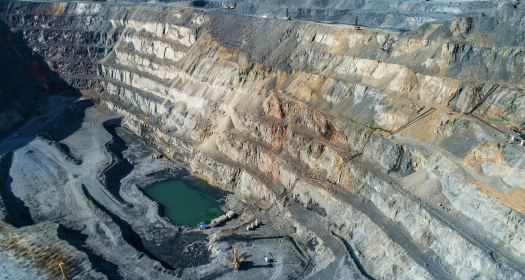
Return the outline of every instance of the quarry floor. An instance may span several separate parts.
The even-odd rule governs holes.
[[[290,0],[276,7],[244,0],[235,10],[221,9],[218,1],[205,1],[204,7],[189,7],[184,3],[116,3],[35,1],[7,2],[3,6],[0,61],[15,65],[0,72],[17,83],[0,95],[5,111],[18,107],[24,116],[11,115],[13,126],[0,110],[0,270],[10,279],[62,279],[58,263],[64,262],[70,276],[85,279],[524,279],[525,273],[525,211],[520,180],[525,176],[524,146],[508,143],[509,127],[495,134],[494,127],[466,114],[483,92],[494,92],[499,85],[461,86],[433,70],[414,71],[402,60],[392,60],[396,53],[407,54],[406,60],[417,62],[449,50],[459,56],[461,51],[450,46],[449,38],[420,39],[417,29],[428,22],[427,31],[465,12],[482,12],[496,4],[483,1],[455,1],[450,13],[446,1],[383,1],[382,11],[374,0],[356,11],[341,1],[345,22],[338,22],[329,0],[324,9],[309,9],[306,16],[284,20],[284,5],[304,3],[300,0]],[[162,213],[162,208],[143,193],[146,187],[161,180],[197,177],[228,192],[222,211],[236,211],[236,217],[212,229],[173,225]],[[506,89],[479,111],[504,110],[509,103],[523,104],[521,90]],[[454,92],[461,107],[432,101],[411,100],[422,93]],[[382,92],[390,80],[413,90],[403,95]],[[421,115],[430,106],[432,113],[397,135],[393,130]],[[246,262],[238,271],[232,265],[234,248]],[[354,12],[358,13],[364,29],[357,31],[353,28]],[[418,55],[410,56],[410,46],[423,49]],[[446,66],[459,60],[442,55]],[[263,223],[250,231],[246,227],[256,220]],[[276,19],[260,19],[275,9]],[[429,79],[436,82],[435,90],[426,89]],[[370,24],[383,16],[384,24]]]
[[[238,211],[235,218],[215,228],[201,231],[194,228],[176,226],[159,215],[157,205],[143,194],[142,189],[155,181],[189,175],[176,163],[159,158],[152,161],[151,156],[160,153],[140,142],[127,147],[117,133],[110,134],[118,116],[101,105],[93,106],[90,99],[74,103],[70,118],[61,118],[46,135],[34,137],[22,135],[4,140],[0,147],[3,151],[13,150],[10,177],[10,192],[20,199],[13,205],[8,205],[9,210],[18,209],[17,228],[0,221],[0,266],[7,279],[52,279],[60,277],[58,262],[64,261],[70,274],[84,279],[99,278],[120,279],[127,276],[152,275],[151,270],[162,271],[165,276],[177,275],[187,279],[200,278],[195,267],[209,279],[259,279],[262,274],[275,279],[296,278],[312,269],[312,261],[309,255],[315,248],[315,240],[295,240],[291,231],[267,213],[254,207],[235,195],[228,195],[224,210]],[[49,112],[30,121],[21,131],[30,135],[40,128],[37,124],[53,115]],[[239,271],[232,268],[233,248],[239,249],[239,255],[247,261]],[[294,209],[299,218],[308,219],[309,215],[315,214],[292,202],[289,209]],[[248,233],[245,228],[256,220],[263,223]],[[140,260],[145,255],[160,262],[162,266]],[[264,257],[269,257],[272,261],[270,265],[265,264]],[[355,268],[355,264],[342,264],[351,270]],[[42,252],[52,247],[54,253]],[[86,271],[83,266],[95,268]],[[69,130],[75,131],[64,137]],[[340,242],[333,237],[331,242]],[[348,254],[345,249],[340,254]]]
[[[360,263],[361,256],[348,243],[331,231],[322,219],[323,212],[287,197],[278,202],[279,206],[269,211],[261,210],[238,194],[227,195],[224,210],[238,213],[234,218],[215,228],[202,230],[196,228],[175,226],[163,216],[159,206],[142,192],[144,188],[157,181],[190,175],[178,163],[160,158],[152,160],[152,155],[159,156],[160,152],[148,146],[121,126],[120,116],[95,99],[82,99],[78,101],[64,101],[65,116],[57,118],[52,111],[33,118],[14,134],[0,144],[0,150],[11,158],[7,188],[2,195],[4,203],[10,198],[20,198],[6,205],[10,222],[0,221],[0,264],[9,279],[60,279],[60,272],[57,263],[63,261],[71,274],[82,279],[103,279],[146,278],[169,279],[175,276],[185,279],[259,279],[263,276],[273,279],[300,279],[318,267],[314,279],[371,279]],[[442,268],[432,260],[431,256],[414,247],[406,235],[363,200],[344,193],[334,194],[361,209],[388,232],[397,243],[414,250],[412,257],[420,260],[439,273]],[[234,248],[238,249],[240,257],[247,260],[242,268],[236,271],[232,265]],[[290,223],[290,218],[315,235],[302,233]],[[256,218],[261,224],[251,231],[246,229]],[[316,248],[321,243],[330,250]],[[272,260],[269,265],[264,262],[266,256]],[[45,126],[44,133],[35,134]],[[447,274],[442,271],[444,280]]]

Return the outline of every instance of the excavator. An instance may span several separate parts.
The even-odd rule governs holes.
[[[356,15],[355,25],[354,29],[356,30],[360,30],[360,27],[358,25],[358,18]]]
[[[238,249],[235,248],[234,251],[234,255],[233,264],[234,268],[238,270],[243,264],[244,264],[245,260],[244,258],[239,259],[238,256]]]
[[[65,265],[62,261],[61,263],[60,261],[59,266],[63,276],[63,280],[71,280],[71,279],[68,275],[66,271]]]
[[[288,13],[288,7],[286,10],[286,20],[290,20],[291,18]]]
[[[234,2],[230,5],[224,5],[224,9],[235,9],[236,7],[236,3]]]

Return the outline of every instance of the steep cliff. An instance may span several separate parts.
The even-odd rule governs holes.
[[[51,221],[85,236],[83,242],[93,250],[66,254],[98,255],[119,268],[117,277],[113,269],[99,277],[154,278],[235,278],[258,279],[262,277],[328,279],[523,279],[525,275],[525,177],[524,148],[520,143],[525,124],[523,15],[525,6],[517,1],[397,1],[311,1],[301,2],[242,1],[235,10],[222,9],[222,2],[202,1],[150,5],[123,3],[0,2],[0,16],[4,24],[1,41],[5,59],[26,67],[28,93],[15,97],[17,91],[4,85],[0,98],[10,98],[13,109],[2,109],[0,129],[7,135],[0,152],[16,151],[1,160],[8,187],[2,198],[19,197],[34,221],[17,230],[5,223],[0,238],[7,238],[19,230],[34,233],[32,228]],[[148,243],[166,246],[187,229],[174,226],[157,214],[157,206],[139,191],[149,182],[141,177],[152,171],[181,168],[231,193],[226,206],[235,211],[247,207],[239,216],[239,222],[209,231],[209,262],[184,265]],[[177,164],[166,162],[152,168],[145,157],[132,167],[125,166],[115,147],[115,136],[105,131],[101,123],[125,127]],[[279,261],[271,268],[254,266],[242,271],[231,271],[231,245],[252,242],[258,250],[274,251]],[[32,90],[69,108],[61,117],[50,116],[54,104],[43,104],[50,123],[38,126],[40,116],[24,115],[26,111],[36,112],[37,103],[15,100],[30,95]],[[253,216],[263,219],[270,229],[245,234],[243,223]],[[107,183],[108,169],[128,170],[112,184]],[[77,274],[94,278],[97,261],[92,268],[78,268]],[[43,135],[20,144],[19,131]],[[16,55],[16,44],[34,53]],[[281,19],[284,8],[289,8],[292,21]],[[362,29],[351,26],[358,15]],[[283,246],[263,242],[275,239]],[[55,268],[49,275],[58,276]]]

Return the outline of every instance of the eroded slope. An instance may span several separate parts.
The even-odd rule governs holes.
[[[49,220],[68,225],[83,217],[71,216],[68,209],[82,207],[85,218],[97,217],[98,223],[84,223],[88,246],[119,267],[120,274],[130,278],[151,277],[258,277],[269,274],[279,277],[323,279],[373,278],[404,279],[522,279],[525,274],[523,151],[518,142],[508,143],[509,136],[520,137],[509,128],[523,126],[523,52],[518,30],[525,10],[520,3],[473,3],[484,12],[460,10],[457,17],[414,27],[412,32],[394,33],[386,29],[352,27],[247,16],[236,12],[130,5],[46,3],[2,3],[2,18],[63,79],[87,98],[96,98],[97,109],[85,107],[85,127],[62,135],[60,127],[45,130],[68,147],[75,161],[51,160],[59,149],[42,153],[15,152],[10,168],[12,193],[26,204],[35,223]],[[227,208],[241,210],[238,220],[208,232],[211,262],[196,268],[174,267],[144,242],[155,238],[155,244],[167,244],[177,230],[156,215],[156,206],[143,196],[137,173],[155,171],[147,167],[147,156],[124,177],[105,180],[108,168],[119,167],[118,151],[111,149],[111,136],[100,123],[119,117],[115,124],[125,126],[195,175],[235,194],[228,198]],[[284,264],[271,269],[255,264],[249,270],[235,272],[230,267],[231,244],[262,249],[277,248],[267,240],[286,245],[277,253]],[[47,193],[56,186],[62,192],[74,192],[73,205],[56,210],[61,196],[46,193],[32,197],[35,190],[27,187],[26,181],[48,181]],[[49,175],[36,179],[25,176],[28,163],[50,160]],[[246,234],[245,224],[257,217],[269,226]],[[117,236],[112,245],[101,241],[100,225],[104,225],[107,236]],[[164,268],[146,270],[137,260],[148,260]],[[78,144],[89,135],[93,137],[89,150]],[[27,146],[45,152],[39,139]],[[122,250],[110,253],[107,247]],[[255,263],[263,257],[251,256]]]

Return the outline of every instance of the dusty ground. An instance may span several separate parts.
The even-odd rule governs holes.
[[[300,275],[311,269],[309,257],[290,236],[272,228],[272,220],[262,212],[255,214],[264,223],[255,230],[245,235],[245,225],[254,221],[254,213],[248,206],[237,218],[215,229],[204,231],[177,227],[158,215],[158,206],[143,194],[142,189],[155,181],[180,176],[188,176],[176,163],[159,159],[151,161],[151,156],[160,154],[135,138],[127,145],[118,135],[129,138],[130,133],[126,131],[115,132],[114,126],[119,125],[117,116],[103,106],[93,106],[92,99],[75,102],[72,107],[85,109],[82,114],[68,112],[48,129],[45,137],[37,137],[11,154],[6,154],[10,159],[8,190],[19,202],[10,202],[10,207],[21,209],[16,223],[24,228],[17,229],[2,221],[2,252],[13,257],[3,259],[3,267],[11,279],[25,279],[34,277],[35,273],[44,279],[59,276],[57,262],[64,261],[73,275],[86,279],[91,277],[116,279],[141,275],[160,274],[162,278],[174,275],[189,277],[196,272],[190,268],[201,264],[200,270],[209,278],[224,277],[241,277],[245,279],[258,279],[262,274],[279,278]],[[235,272],[231,265],[233,248],[238,248],[247,262],[244,268]],[[53,247],[57,252],[50,256],[40,257],[39,250],[33,251],[34,246],[46,248]],[[42,264],[39,270],[18,260],[21,256]],[[63,130],[68,126],[78,127],[73,133],[64,137]],[[10,147],[25,139],[15,138],[2,144]],[[270,256],[274,262],[269,266],[264,263],[264,256]],[[37,238],[40,234],[57,236],[49,240]],[[209,239],[204,239],[210,233],[215,241],[209,244]],[[45,227],[47,232],[36,231],[35,227]],[[243,207],[245,203],[237,203],[232,209]],[[143,258],[152,259],[147,268]],[[62,139],[58,143],[49,139]],[[3,196],[4,201],[10,197]]]
[[[136,4],[125,2],[0,2],[0,62],[8,66],[0,70],[0,266],[10,278],[60,278],[57,262],[64,261],[70,274],[82,279],[304,279],[523,279],[525,272],[524,146],[519,145],[525,131],[525,61],[522,21],[525,9],[521,1],[246,1],[230,11],[217,1]],[[226,196],[224,210],[239,211],[235,218],[218,227],[204,231],[174,225],[164,218],[157,204],[145,196],[142,189],[155,181],[193,175],[233,194]],[[238,272],[231,267],[234,247],[248,261]],[[254,218],[264,223],[256,229],[245,231]],[[360,17],[361,30],[353,28],[355,16]],[[151,161],[152,154],[162,154],[165,159]],[[293,19],[283,20],[286,7]],[[263,263],[266,256],[272,258],[271,266]]]

